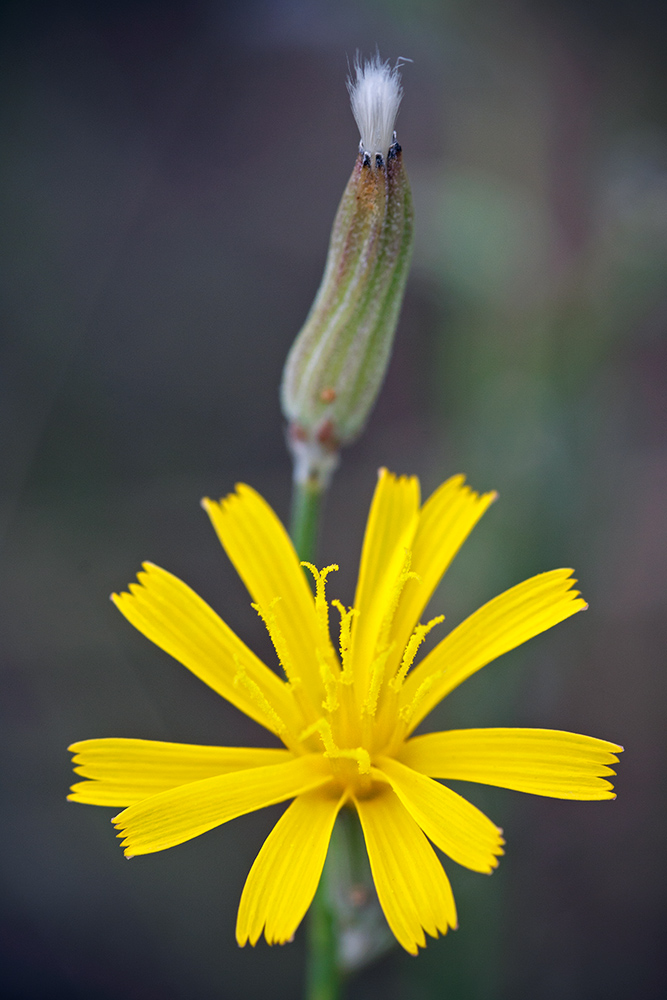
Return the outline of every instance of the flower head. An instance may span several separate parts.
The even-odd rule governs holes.
[[[238,942],[255,944],[263,930],[269,943],[289,941],[310,905],[322,871],[334,822],[341,807],[355,810],[360,819],[378,897],[391,930],[405,949],[414,954],[426,939],[457,925],[450,884],[431,843],[457,862],[478,872],[492,872],[502,851],[501,830],[473,805],[439,780],[462,779],[560,798],[603,799],[614,797],[608,778],[621,747],[592,737],[540,729],[467,729],[412,736],[416,727],[445,695],[490,661],[586,607],[567,568],[540,574],[499,595],[454,629],[417,663],[419,648],[427,633],[441,626],[442,615],[420,625],[419,618],[448,565],[495,495],[474,493],[459,476],[448,480],[421,506],[418,480],[381,472],[369,515],[353,607],[327,597],[336,566],[304,568],[313,577],[314,595],[287,534],[268,504],[245,484],[220,502],[203,501],[217,534],[245,584],[274,644],[281,675],[262,663],[205,602],[177,578],[148,562],[128,593],[113,596],[118,608],[133,625],[249,716],[276,735],[282,746],[274,749],[199,746],[126,739],[97,739],[74,744],[76,770],[85,780],[73,785],[71,800],[125,808],[113,819],[128,857],[175,846],[233,818],[274,803],[293,800],[262,846],[242,892],[237,925]]]

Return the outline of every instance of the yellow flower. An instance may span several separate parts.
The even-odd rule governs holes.
[[[212,747],[126,739],[96,739],[74,744],[76,771],[86,779],[72,786],[71,800],[125,808],[113,820],[128,856],[150,853],[179,844],[240,815],[284,800],[294,799],[264,843],[245,883],[238,915],[237,942],[255,944],[263,930],[269,943],[289,941],[310,905],[319,881],[336,815],[344,805],[358,812],[381,907],[396,938],[412,954],[425,945],[424,931],[434,937],[457,924],[450,884],[430,842],[462,866],[490,873],[502,851],[501,831],[475,806],[436,779],[462,779],[560,798],[605,799],[614,797],[608,777],[622,747],[590,737],[541,729],[466,729],[411,736],[418,724],[452,689],[495,658],[586,607],[567,568],[540,574],[499,595],[458,626],[413,667],[418,647],[443,616],[416,625],[443,573],[495,495],[474,493],[459,476],[449,479],[420,507],[419,481],[381,471],[369,516],[353,608],[326,599],[325,586],[334,566],[319,571],[308,565],[316,583],[314,597],[287,533],[268,504],[246,484],[220,502],[203,501],[225,550],[243,580],[271,636],[284,678],[264,665],[202,599],[177,578],[148,562],[129,592],[112,597],[121,612],[140,631],[282,741],[283,749]],[[330,639],[331,607],[339,619],[335,646]]]

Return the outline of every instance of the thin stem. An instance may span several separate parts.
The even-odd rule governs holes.
[[[291,537],[296,550],[301,560],[314,562],[316,555],[319,521],[324,490],[320,482],[298,482],[294,481],[293,486],[291,520]]]
[[[335,916],[329,900],[325,875],[324,872],[319,886],[310,908],[308,922],[306,981],[305,1000],[341,1000],[343,982],[337,959],[337,941]]]
[[[307,956],[305,1000],[342,1000],[342,979],[337,960],[337,939],[335,915],[330,901],[326,878],[324,873],[310,909],[308,921]],[[324,488],[320,481],[293,482],[291,521],[291,537],[300,559],[313,563],[316,558],[317,540]]]

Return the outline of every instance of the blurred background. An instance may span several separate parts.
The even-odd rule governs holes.
[[[414,959],[397,951],[352,984],[349,1000],[505,1000],[650,1000],[665,997],[665,710],[667,423],[667,133],[665,8],[652,0],[510,0],[244,0],[34,4],[28,1],[2,7],[2,245],[0,751],[3,829],[0,952],[5,997],[195,1000],[299,997],[304,931],[290,947],[238,950],[232,932],[244,878],[280,808],[246,817],[165,853],[124,861],[105,810],[68,804],[69,742],[115,735],[241,746],[270,738],[132,629],[108,602],[148,557],[188,581],[260,654],[271,656],[261,625],[198,504],[202,495],[222,496],[239,480],[250,482],[286,517],[291,477],[277,392],[283,360],[319,285],[331,223],[359,143],[344,84],[355,51],[409,57],[397,130],[413,185],[416,213],[415,259],[388,379],[364,437],[346,452],[328,501],[321,559],[340,562],[337,595],[351,602],[365,515],[379,465],[421,476],[425,495],[451,473],[464,471],[476,489],[498,488],[501,496],[460,554],[431,606],[454,624],[503,589],[538,571],[574,565],[590,609],[488,667],[455,692],[429,721],[430,728],[512,724],[577,730],[625,744],[615,803],[560,802],[476,786],[458,787],[505,829],[508,852],[491,880],[445,862],[458,898],[460,928]]]

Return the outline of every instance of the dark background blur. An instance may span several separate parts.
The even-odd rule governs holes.
[[[350,602],[364,520],[378,465],[420,475],[426,493],[448,475],[463,470],[477,489],[497,488],[502,496],[462,552],[432,604],[454,624],[484,601],[533,572],[574,565],[591,609],[483,670],[442,705],[429,723],[433,727],[518,724],[578,730],[626,744],[615,803],[558,802],[473,786],[464,790],[506,830],[507,854],[491,880],[446,863],[457,895],[461,928],[414,959],[397,952],[358,979],[349,997],[391,1000],[633,1000],[665,997],[665,643],[667,444],[667,136],[665,7],[655,2],[286,0],[4,5],[1,46],[3,215],[0,717],[2,811],[0,975],[6,997],[156,1000],[295,998],[300,990],[304,932],[290,947],[237,950],[232,931],[245,874],[280,809],[246,817],[170,851],[125,862],[105,810],[66,804],[69,742],[108,735],[250,745],[269,738],[131,628],[107,601],[149,557],[193,585],[259,653],[270,655],[257,618],[197,503],[202,495],[221,496],[240,478],[253,484],[286,517],[290,474],[277,395],[282,363],[318,286],[333,216],[359,142],[344,88],[354,50],[410,57],[398,127],[417,207],[415,259],[389,377],[365,436],[346,453],[329,500],[321,556],[341,563],[337,593]]]

